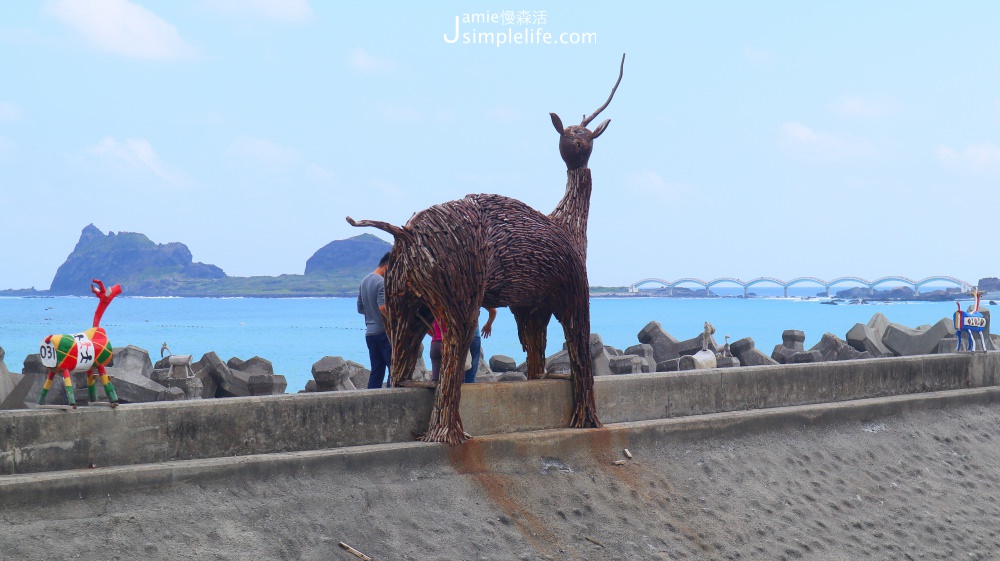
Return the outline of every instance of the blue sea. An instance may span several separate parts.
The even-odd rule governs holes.
[[[154,362],[159,359],[161,344],[166,343],[173,354],[191,354],[195,360],[212,350],[224,361],[234,356],[245,360],[257,355],[271,361],[276,374],[287,376],[289,394],[302,390],[311,376],[311,366],[326,355],[339,356],[368,366],[362,315],[357,314],[355,298],[258,299],[254,298],[133,298],[121,296],[110,305],[102,321],[115,348],[133,345],[146,349]],[[903,302],[826,305],[818,298],[592,298],[591,303],[592,332],[600,334],[606,344],[622,349],[638,343],[637,334],[649,321],[659,321],[667,332],[682,340],[700,335],[706,320],[714,325],[720,345],[728,334],[731,341],[751,336],[759,349],[769,355],[787,328],[805,331],[807,348],[817,343],[826,331],[843,338],[855,323],[865,323],[876,313],[883,313],[889,320],[912,328],[950,318],[956,307],[955,302]],[[0,298],[0,345],[6,352],[4,362],[11,371],[20,372],[26,355],[38,352],[40,341],[50,333],[77,333],[90,327],[98,299],[91,297]],[[491,338],[483,340],[484,357],[501,354],[524,360],[512,314],[500,308]],[[549,328],[547,355],[558,351],[564,340],[560,325],[553,318]]]

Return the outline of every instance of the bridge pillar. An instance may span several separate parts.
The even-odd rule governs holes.
[[[787,298],[788,296],[788,287],[786,286],[782,288],[784,288],[784,297]]]
[[[633,284],[629,286],[628,292],[630,293],[634,293],[638,292],[638,289],[636,285],[634,284]]]

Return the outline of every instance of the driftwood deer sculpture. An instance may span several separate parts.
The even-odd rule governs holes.
[[[39,350],[42,363],[48,370],[48,376],[40,394],[39,405],[43,404],[52,385],[56,372],[61,372],[68,403],[75,409],[76,405],[71,374],[77,372],[87,372],[86,376],[89,396],[91,403],[97,402],[97,391],[95,383],[95,371],[99,373],[100,379],[111,406],[118,406],[118,398],[114,387],[104,367],[111,362],[113,350],[105,331],[100,325],[104,312],[112,300],[123,291],[118,284],[106,289],[102,281],[94,279],[90,289],[100,299],[93,320],[93,327],[81,333],[71,334],[55,334],[47,336],[43,341]]]
[[[448,326],[442,342],[442,366],[429,428],[422,440],[458,444],[470,437],[463,430],[458,408],[463,377],[463,360],[476,330],[480,307],[509,307],[517,320],[520,339],[528,357],[529,375],[534,378],[543,374],[547,323],[553,315],[563,325],[571,366],[573,405],[571,427],[600,427],[593,391],[593,369],[590,351],[589,285],[586,268],[587,222],[592,184],[588,163],[594,140],[604,132],[610,121],[606,119],[591,132],[586,126],[608,106],[623,76],[624,55],[619,76],[606,103],[579,124],[564,128],[557,114],[550,114],[553,125],[560,134],[559,151],[567,166],[568,179],[564,198],[550,215],[544,215],[516,199],[492,194],[469,195],[462,199],[435,205],[414,215],[403,227],[378,221],[346,219],[353,226],[372,226],[392,234],[395,240],[385,280],[386,292],[387,332],[393,348],[391,372],[394,387],[413,374],[423,336],[434,316]]]

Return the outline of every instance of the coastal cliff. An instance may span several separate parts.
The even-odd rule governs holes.
[[[333,241],[314,253],[307,262],[304,275],[291,274],[275,276],[230,277],[218,266],[193,261],[192,252],[181,242],[155,243],[144,234],[131,232],[104,233],[91,223],[84,228],[74,249],[57,271],[48,291],[22,290],[0,291],[5,296],[20,296],[89,295],[92,279],[98,278],[122,285],[130,296],[251,297],[329,297],[354,295],[362,278],[375,267],[383,254],[392,248],[390,244],[370,234],[364,234],[347,239]]]
[[[49,290],[51,295],[71,295],[88,294],[92,278],[113,279],[117,283],[128,286],[132,293],[160,293],[188,282],[207,281],[227,278],[225,272],[217,266],[194,262],[190,250],[183,243],[156,244],[142,233],[124,232],[104,234],[91,223],[83,229],[80,238],[73,251],[58,269]]]

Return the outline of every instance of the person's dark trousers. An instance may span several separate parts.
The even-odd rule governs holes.
[[[367,388],[372,389],[381,388],[386,374],[387,369],[391,363],[391,346],[386,333],[382,333],[373,335],[366,335],[366,343],[368,347],[371,366],[371,371]]]
[[[481,338],[477,333],[473,339],[470,346],[470,350],[472,362],[472,367],[465,372],[464,383],[475,383],[481,356]]]

